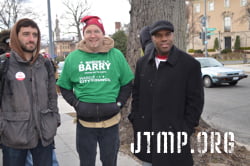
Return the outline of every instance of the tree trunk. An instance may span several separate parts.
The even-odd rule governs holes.
[[[131,0],[130,22],[130,26],[128,38],[127,50],[126,57],[132,69],[135,70],[136,62],[142,54],[139,38],[140,29],[147,25],[151,25],[154,22],[160,20],[168,20],[174,24],[175,30],[175,45],[181,49],[185,51],[185,45],[186,19],[185,15],[186,13],[185,4],[185,0]],[[121,146],[126,145],[131,143],[133,138],[132,130],[131,125],[128,121],[127,117],[130,111],[131,103],[131,97],[127,102],[128,104],[123,108],[122,115],[122,119],[120,127],[120,132]]]

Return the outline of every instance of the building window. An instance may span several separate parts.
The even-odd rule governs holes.
[[[246,6],[247,4],[247,0],[242,0],[240,1],[241,5],[242,6]]]
[[[231,18],[229,17],[225,17],[224,20],[224,31],[226,32],[230,32],[231,30]]]
[[[210,11],[214,11],[214,1],[209,1],[208,4],[208,10]]]
[[[230,7],[230,0],[224,0],[224,6],[226,7]]]
[[[200,4],[194,4],[194,12],[196,13],[200,13]]]

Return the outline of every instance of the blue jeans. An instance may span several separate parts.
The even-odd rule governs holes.
[[[30,151],[28,151],[27,154],[26,163],[25,161],[25,166],[33,166],[33,162],[32,155]],[[55,166],[59,166],[59,164],[56,157],[55,150],[53,149],[52,159],[53,163],[52,165]]]
[[[31,154],[32,154],[33,160],[35,166],[52,166],[52,156],[53,144],[51,144],[45,147],[44,148],[39,140],[38,146],[32,149],[18,149],[17,149],[9,147],[3,145],[3,150],[2,148],[3,154],[3,166],[25,166],[26,156],[27,158],[27,152],[30,150]]]
[[[88,128],[84,127],[78,122],[77,121],[76,140],[76,145],[80,160],[80,166],[95,166],[96,157],[97,143],[99,144],[100,153],[100,157],[103,166],[116,166],[117,164],[117,156],[119,148],[120,141],[119,138],[119,125],[115,125],[111,127],[107,128]]]

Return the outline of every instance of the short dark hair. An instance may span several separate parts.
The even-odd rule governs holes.
[[[28,19],[24,19],[24,20],[19,22],[19,24],[17,24],[16,29],[16,33],[18,34],[22,26],[23,27],[27,27],[31,26],[32,28],[36,28],[39,32],[39,28],[37,24],[35,24],[37,23],[32,20]]]

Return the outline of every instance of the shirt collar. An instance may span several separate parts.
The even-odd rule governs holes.
[[[173,45],[171,49],[170,50],[169,54],[168,59],[165,63],[168,63],[173,66],[177,63],[177,58],[178,60],[179,54],[177,50],[179,50]],[[153,61],[154,63],[156,53],[156,49],[154,49],[156,48],[152,49],[149,55],[148,59],[148,63]]]

